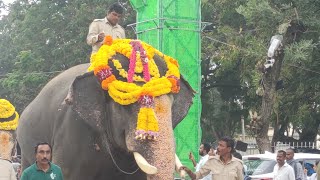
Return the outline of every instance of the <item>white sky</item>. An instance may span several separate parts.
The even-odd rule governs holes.
[[[14,2],[16,0],[3,0],[4,4],[8,5],[9,4]],[[6,11],[1,10],[3,11],[0,13],[0,17],[2,15],[6,15],[9,13]]]
[[[3,0],[4,3],[7,4],[14,2],[16,0]]]

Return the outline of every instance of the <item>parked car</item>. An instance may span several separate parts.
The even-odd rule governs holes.
[[[307,148],[296,148],[294,149],[295,153],[309,153],[316,154],[320,154],[320,150],[319,149]]]
[[[274,153],[268,153],[263,154],[247,155],[242,158],[244,163],[246,167],[246,172],[252,179],[253,180],[272,180],[273,178],[273,169],[276,163],[277,163],[276,158],[276,154]],[[316,161],[320,161],[320,154],[302,153],[295,153],[294,158],[296,160],[300,162],[304,168],[305,165],[314,165]]]

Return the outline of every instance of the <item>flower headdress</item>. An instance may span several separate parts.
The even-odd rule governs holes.
[[[107,91],[111,98],[116,102],[122,105],[128,105],[137,102],[140,104],[140,110],[138,116],[136,131],[136,139],[155,139],[158,135],[159,128],[157,119],[154,110],[154,97],[170,93],[178,93],[180,89],[179,81],[180,79],[180,74],[178,64],[176,60],[169,56],[165,55],[151,46],[139,40],[121,39],[112,40],[111,36],[106,36],[103,44],[97,53],[93,54],[91,58],[91,64],[87,71],[94,71],[95,76],[100,80],[102,88]],[[164,76],[160,77],[159,70],[154,60],[154,55],[157,55],[163,58],[168,70]],[[120,61],[112,57],[118,53],[126,56],[129,60],[129,67],[128,71],[122,68]],[[113,70],[109,65],[109,63],[113,63],[120,76],[126,79],[127,81],[121,81],[116,78],[112,72]],[[134,82],[142,82],[143,85],[138,85]]]
[[[18,126],[18,122],[19,116],[17,112],[15,111],[15,107],[8,101],[4,99],[0,99],[0,130],[16,130],[17,126]]]

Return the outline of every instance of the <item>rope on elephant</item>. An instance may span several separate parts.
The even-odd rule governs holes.
[[[180,90],[180,74],[178,62],[173,58],[162,53],[148,44],[138,40],[124,39],[117,39],[113,40],[111,36],[106,36],[103,44],[97,53],[94,53],[91,57],[91,64],[87,71],[94,71],[94,73],[101,83],[102,88],[107,91],[110,97],[116,102],[122,105],[127,105],[138,102],[140,104],[140,108],[137,119],[136,135],[135,139],[144,140],[146,139],[153,140],[158,137],[159,127],[157,118],[154,109],[154,99],[155,97],[171,93],[178,93]],[[154,58],[157,55],[166,64],[167,70],[164,76],[160,77],[159,69],[156,64]],[[129,62],[129,67],[127,71],[123,68],[121,62],[114,57],[117,54],[121,54],[128,58]],[[127,82],[118,80],[116,76],[113,74],[113,70],[110,66],[111,62],[121,77],[127,80]],[[135,84],[135,82],[140,84]]]
[[[139,167],[131,172],[128,172],[119,167],[119,166],[114,157],[110,148],[110,145],[108,139],[104,134],[103,137],[103,138],[106,143],[105,145],[108,152],[112,160],[112,161],[119,171],[125,174],[130,175],[134,174],[140,169]]]

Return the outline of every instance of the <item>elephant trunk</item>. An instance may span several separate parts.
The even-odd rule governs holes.
[[[175,148],[173,130],[171,121],[162,121],[162,123],[159,119],[159,125],[160,131],[158,139],[154,142],[152,144],[152,149],[153,153],[152,157],[148,157],[150,158],[150,162],[153,162],[154,166],[157,167],[158,171],[156,174],[152,175],[147,175],[148,179],[149,180],[157,180],[170,179],[174,179],[173,175],[175,170]]]
[[[12,131],[0,130],[0,157],[3,159],[11,160],[11,158],[14,152],[15,148],[15,131]]]
[[[172,125],[171,110],[172,100],[170,96],[162,96],[155,99],[155,105],[154,109],[158,120],[159,128],[159,135],[156,140],[150,141],[151,140],[141,141],[137,140],[133,140],[132,137],[127,136],[127,146],[130,151],[137,152],[143,156],[150,165],[155,167],[156,169],[156,173],[149,173],[154,171],[153,167],[151,167],[151,171],[146,172],[148,180],[153,180],[174,179],[175,163],[175,146],[173,129]],[[143,166],[141,169],[144,170]],[[136,163],[139,165],[139,162]]]

